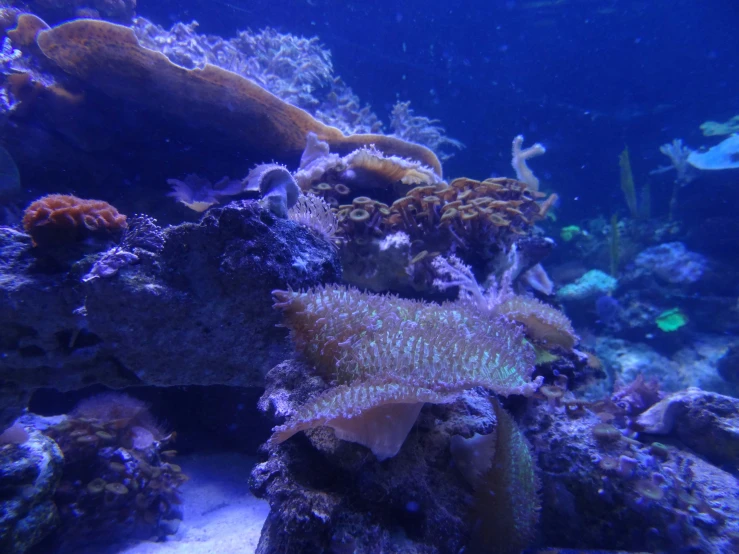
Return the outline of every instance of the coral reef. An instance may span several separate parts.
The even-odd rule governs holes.
[[[20,444],[0,444],[0,489],[2,493],[0,500],[0,551],[9,554],[24,554],[51,532],[59,522],[59,515],[53,499],[54,492],[61,478],[64,461],[63,455],[56,443],[39,432],[28,427],[27,440]],[[23,429],[28,426],[18,423]]]
[[[693,338],[692,344],[685,344],[684,340],[678,339],[679,347],[673,352],[661,352],[657,349],[653,339],[650,343],[627,341],[606,336],[597,338],[594,348],[595,352],[609,369],[611,377],[604,386],[609,386],[615,381],[630,382],[637,378],[640,373],[659,380],[661,389],[671,393],[691,387],[699,387],[704,390],[737,396],[739,389],[736,382],[722,379],[720,373],[721,361],[736,341],[731,336],[720,336],[700,335]]]
[[[546,195],[529,191],[526,184],[507,178],[489,179],[481,182],[465,178],[454,179],[448,186],[431,169],[411,160],[385,155],[373,148],[361,148],[343,157],[331,151],[329,144],[310,132],[295,179],[303,190],[319,196],[336,209],[338,224],[337,237],[342,243],[341,255],[347,282],[379,291],[386,290],[428,289],[433,279],[429,263],[438,254],[457,253],[489,273],[496,257],[507,250],[514,242],[529,235],[534,223],[543,217],[556,198],[553,194],[540,204],[535,201]],[[524,270],[532,269],[549,251],[544,247],[539,254],[530,256]],[[383,241],[392,236],[408,236],[408,241],[394,243],[398,248],[383,248]],[[534,279],[535,283],[545,287],[547,282]]]
[[[190,70],[172,63],[161,53],[141,47],[131,29],[99,20],[77,20],[53,29],[31,13],[17,16],[17,28],[7,31],[13,49],[21,51],[21,57],[8,62],[8,79],[2,79],[5,96],[14,108],[2,116],[8,120],[5,145],[28,183],[55,182],[57,190],[74,190],[80,197],[94,197],[112,182],[129,182],[140,198],[134,210],[151,212],[152,183],[165,183],[169,178],[196,173],[214,182],[224,175],[245,175],[252,165],[268,160],[297,166],[304,146],[306,133],[313,130],[344,155],[364,145],[374,144],[385,153],[414,158],[441,172],[439,160],[429,149],[392,137],[375,134],[345,136],[339,129],[322,124],[310,114],[278,98],[251,80],[212,65]],[[100,74],[85,78],[99,64]],[[11,27],[17,15],[14,11],[6,26]],[[33,185],[38,194],[47,193],[40,185]],[[40,40],[51,57],[41,52]],[[121,109],[109,109],[113,102]],[[342,107],[349,114],[351,105]]]
[[[301,293],[275,290],[276,306],[282,311],[296,346],[332,386],[301,406],[285,425],[275,429],[274,442],[281,442],[298,432],[321,426],[332,426],[338,437],[365,445],[380,459],[394,456],[400,449],[424,402],[439,403],[450,402],[461,391],[482,385],[501,394],[531,394],[539,383],[530,381],[533,365],[533,350],[522,342],[520,330],[506,321],[481,316],[474,307],[462,303],[439,306],[408,300],[364,293],[340,287],[324,287]],[[394,420],[391,427],[386,420]]]
[[[388,156],[373,146],[355,150],[343,157],[331,152],[331,147],[329,143],[320,139],[315,132],[307,135],[299,169],[295,174],[295,179],[303,191],[312,191],[325,197],[333,206],[337,206],[341,197],[360,193],[369,189],[374,189],[385,194],[400,195],[413,185],[433,185],[442,182],[438,174],[429,167],[417,161],[394,156]],[[329,184],[328,189],[323,183]]]
[[[231,71],[249,79],[283,100],[307,111],[324,123],[338,128],[346,134],[379,132],[383,126],[369,107],[361,108],[359,100],[340,78],[334,76],[330,52],[322,47],[317,38],[309,39],[281,33],[269,27],[256,32],[242,31],[233,39],[225,40],[220,37],[197,34],[197,22],[175,24],[169,31],[142,18],[137,18],[132,29],[143,46],[164,53],[172,62],[189,69],[202,68],[209,64]]]
[[[564,286],[557,291],[557,297],[563,301],[574,301],[592,299],[605,295],[611,294],[618,286],[618,280],[615,278],[599,270],[590,270],[574,282]]]
[[[434,281],[434,285],[442,290],[452,287],[459,287],[459,298],[462,303],[470,305],[480,313],[488,317],[498,317],[523,326],[527,337],[538,346],[545,349],[560,347],[568,351],[572,350],[578,340],[571,323],[565,315],[554,307],[529,296],[516,295],[513,290],[513,277],[520,268],[520,263],[517,249],[515,244],[509,255],[509,264],[498,283],[493,277],[488,280],[489,284],[485,290],[478,284],[470,267],[463,264],[460,259],[453,256],[449,258],[438,257],[433,260],[432,265],[439,278]]]
[[[150,217],[142,215],[136,215],[128,220],[128,227],[124,232],[119,244],[105,252],[102,257],[96,260],[89,272],[81,279],[84,283],[102,277],[110,277],[114,275],[122,268],[130,264],[139,262],[142,255],[152,256],[158,254],[163,250],[166,238],[162,230],[157,224],[156,220]]]
[[[429,263],[438,254],[455,253],[488,274],[496,258],[518,240],[526,236],[536,221],[543,218],[554,196],[540,205],[535,200],[545,195],[528,192],[526,184],[507,178],[489,179],[481,182],[465,178],[454,179],[449,185],[438,181],[428,169],[411,166],[401,160],[382,158],[362,149],[342,159],[329,152],[325,144],[320,154],[308,153],[321,148],[309,140],[307,162],[295,177],[301,185],[311,184],[310,191],[337,206],[338,237],[343,239],[342,258],[347,282],[376,290],[427,290],[434,278]],[[382,248],[384,239],[400,233],[408,238],[408,243],[392,249]],[[545,248],[539,255],[530,259],[526,270],[537,264],[547,253]],[[370,168],[377,168],[380,173],[369,179]],[[331,168],[327,172],[323,160]]]
[[[312,194],[304,195],[301,194],[298,198],[297,203],[288,211],[288,218],[297,223],[307,227],[320,235],[328,241],[335,241],[338,228],[338,222],[329,205],[321,198]]]
[[[447,137],[444,128],[439,125],[440,121],[427,118],[429,117],[415,115],[410,107],[410,102],[398,102],[392,108],[390,126],[393,134],[404,140],[424,145],[432,149],[443,162],[454,156],[454,151],[464,149],[464,144],[457,140]]]
[[[692,387],[671,395],[652,406],[637,418],[634,427],[643,433],[676,439],[713,463],[718,465],[727,464],[736,465],[739,460],[739,399],[708,392]]]
[[[121,393],[108,393],[85,399],[67,416],[43,431],[58,444],[64,455],[64,471],[54,496],[61,520],[56,542],[68,550],[77,545],[107,541],[109,536],[147,538],[175,533],[182,517],[178,488],[186,479],[179,466],[171,461],[176,451],[166,449],[174,435],[166,435],[156,423],[143,402]]]
[[[524,424],[525,434],[534,447],[542,481],[541,543],[546,544],[564,544],[577,549],[621,549],[631,551],[674,551],[687,548],[697,552],[721,553],[736,550],[739,506],[736,494],[736,477],[664,437],[645,435],[634,441],[623,427],[623,421],[606,408],[595,407],[575,410],[552,409],[544,403],[528,411]]]
[[[268,444],[269,459],[254,468],[250,485],[255,495],[269,499],[272,506],[256,551],[295,553],[311,550],[370,553],[379,551],[458,552],[468,544],[474,529],[493,516],[508,522],[515,512],[521,517],[520,526],[532,512],[514,511],[522,495],[508,504],[502,494],[499,505],[502,513],[491,513],[478,520],[475,492],[454,462],[450,448],[454,436],[489,435],[497,429],[503,435],[490,400],[480,389],[461,392],[457,400],[446,404],[428,405],[421,410],[415,429],[397,455],[382,462],[366,455],[366,450],[358,445],[339,440],[328,428],[308,432],[308,441],[295,439],[280,445]],[[266,391],[260,403],[265,410],[275,409],[279,417],[288,414],[323,387],[322,380],[297,362],[285,362],[268,373]],[[514,551],[517,545],[499,538],[481,551]],[[500,461],[515,452],[501,439],[498,445]],[[533,479],[522,463],[518,468],[523,479]],[[513,482],[505,477],[512,475],[501,469],[501,477],[509,488]],[[508,529],[504,537],[515,537],[515,530]]]
[[[708,261],[703,255],[689,251],[682,242],[671,242],[648,248],[640,253],[635,260],[636,266],[655,275],[664,281],[671,284],[689,284],[698,281],[707,268]]]
[[[1,425],[9,425],[26,403],[29,392],[52,382],[57,389],[68,390],[99,383],[118,388],[133,384],[170,385],[197,384],[228,384],[236,386],[259,386],[267,370],[290,354],[284,331],[273,329],[279,318],[271,308],[270,290],[289,286],[308,287],[340,279],[341,272],[334,246],[297,223],[275,217],[255,202],[243,202],[209,210],[201,223],[176,225],[162,232],[166,240],[159,254],[153,251],[162,243],[144,236],[136,224],[127,243],[140,262],[125,266],[113,277],[80,284],[80,280],[104,254],[90,255],[63,272],[38,273],[29,236],[3,227],[0,231],[0,337],[0,374],[3,411]]]
[[[247,148],[262,158],[298,156],[303,149],[306,133],[313,131],[335,150],[351,151],[360,146],[373,144],[386,153],[411,157],[424,163],[441,175],[441,165],[435,155],[427,148],[385,135],[345,135],[337,129],[320,123],[307,112],[283,101],[252,81],[217,66],[206,64],[203,68],[187,69],[173,63],[161,53],[142,46],[131,29],[102,21],[75,20],[38,33],[37,42],[44,54],[67,72],[87,81],[113,98],[135,99],[143,105],[189,120],[196,119],[203,125],[223,131],[228,128],[240,139],[242,148]],[[250,130],[258,124],[260,132],[254,133]],[[156,85],[149,77],[157,74]]]
[[[172,442],[183,452],[212,446],[260,453],[249,487],[271,505],[257,553],[516,553],[548,548],[721,554],[739,550],[739,400],[739,331],[733,188],[717,170],[737,167],[738,134],[709,149],[692,150],[677,140],[660,148],[676,172],[675,181],[637,187],[633,169],[649,159],[620,154],[622,207],[612,195],[599,195],[603,216],[571,220],[571,204],[560,207],[528,164],[547,149],[515,136],[510,159],[517,178],[444,178],[441,164],[463,147],[435,120],[414,113],[408,101],[394,104],[387,136],[378,117],[334,71],[331,54],[319,41],[271,29],[241,31],[231,39],[200,33],[196,22],[164,28],[134,16],[134,0],[17,0],[0,11],[0,199],[5,201],[0,249],[0,551],[98,551],[117,539],[171,543],[186,512],[180,493],[185,478]],[[451,67],[452,54],[444,51],[449,67],[428,77],[448,83],[447,98],[458,98],[463,83],[492,83]],[[458,119],[484,141],[472,156],[489,165],[502,155],[488,143],[501,129],[480,131],[475,120]],[[562,141],[538,112],[518,123]],[[704,186],[680,188],[698,177],[720,192],[706,198]],[[735,121],[705,127],[704,132],[723,133]],[[126,217],[98,197],[113,199],[123,213],[156,214]],[[568,199],[581,200],[571,182],[562,189]],[[125,389],[156,407],[156,420],[147,403],[111,389]],[[597,158],[577,163],[586,176]],[[30,204],[21,223],[14,207]],[[396,63],[424,64],[422,55]],[[493,169],[469,165],[480,176]],[[533,97],[521,97],[519,114]],[[537,101],[539,111],[557,103]]]
[[[26,208],[23,219],[24,230],[32,237],[35,246],[45,247],[83,240],[88,237],[100,237],[109,238],[121,233],[127,227],[126,216],[119,213],[112,205],[100,200],[88,200],[69,195],[53,194],[38,199]]]

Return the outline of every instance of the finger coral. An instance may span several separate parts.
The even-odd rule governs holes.
[[[81,240],[90,236],[109,236],[120,232],[127,228],[126,216],[119,213],[116,208],[104,201],[82,199],[71,195],[51,194],[43,197],[33,202],[25,211],[23,219],[24,230],[32,237],[35,246],[52,246]]]
[[[512,165],[519,180],[527,184],[532,191],[539,191],[539,180],[534,174],[527,164],[527,160],[536,157],[545,153],[546,151],[545,147],[539,143],[535,143],[532,147],[522,148],[524,138],[521,134],[514,138],[512,148]]]
[[[273,440],[280,443],[299,431],[325,425],[335,429],[339,437],[369,446],[379,458],[392,457],[399,450],[423,403],[451,401],[460,391],[477,386],[483,386],[503,395],[532,393],[539,384],[530,380],[533,369],[534,353],[518,327],[501,320],[481,316],[473,307],[460,303],[438,305],[361,292],[355,289],[335,286],[324,286],[304,292],[274,291],[276,306],[284,312],[285,322],[298,349],[334,387],[308,402],[283,426],[277,428]]]

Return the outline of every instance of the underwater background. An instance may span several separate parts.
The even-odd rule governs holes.
[[[3,0],[0,11],[0,553],[224,552],[297,553],[738,552],[739,548],[739,99],[739,4],[733,1],[532,0],[450,3],[414,0],[385,2],[186,0]]]

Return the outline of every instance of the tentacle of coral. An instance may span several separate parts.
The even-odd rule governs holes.
[[[394,456],[400,449],[425,402],[442,403],[452,401],[456,395],[440,393],[413,386],[389,384],[361,384],[353,386],[339,386],[327,391],[300,408],[285,425],[277,427],[271,440],[275,443],[281,443],[301,431],[323,426],[332,427],[338,438],[366,446],[381,460]]]
[[[430,304],[389,296],[364,293],[354,289],[334,285],[319,287],[304,292],[274,291],[275,306],[284,312],[286,324],[298,349],[334,387],[305,403],[284,426],[275,429],[274,441],[281,442],[299,431],[324,426],[334,427],[338,437],[366,445],[381,458],[396,454],[424,402],[439,403],[449,401],[465,389],[482,386],[504,395],[533,393],[541,382],[531,380],[535,352],[524,339],[521,328],[504,320],[481,316],[474,307],[464,303]]]
[[[481,478],[476,497],[476,512],[480,515],[469,547],[472,554],[515,554],[528,547],[534,538],[539,519],[540,501],[538,494],[540,484],[535,469],[535,463],[529,444],[509,413],[504,410],[497,399],[491,399],[496,415],[496,443],[494,457],[489,471]]]

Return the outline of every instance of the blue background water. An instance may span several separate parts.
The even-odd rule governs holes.
[[[411,100],[415,112],[439,119],[450,135],[468,145],[446,165],[446,175],[482,178],[495,174],[510,175],[510,142],[517,133],[525,134],[527,143],[544,142],[549,153],[532,163],[545,184],[562,195],[561,216],[565,221],[600,212],[606,216],[623,205],[618,182],[618,154],[628,143],[637,184],[645,180],[649,171],[668,161],[658,150],[659,145],[681,137],[692,147],[715,144],[718,140],[702,136],[698,125],[709,118],[721,121],[739,113],[739,3],[735,0],[576,0],[551,2],[483,0],[454,3],[436,0],[405,0],[390,2],[349,2],[334,0],[275,0],[260,2],[241,0],[140,0],[137,12],[167,27],[175,21],[199,20],[201,32],[232,36],[238,29],[272,26],[283,32],[319,37],[332,52],[336,72],[387,122],[390,108],[398,100]],[[652,178],[657,210],[665,206],[672,179],[668,176]]]

